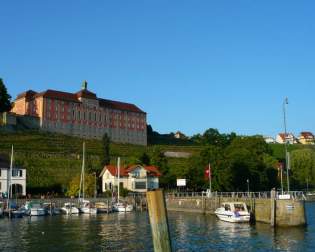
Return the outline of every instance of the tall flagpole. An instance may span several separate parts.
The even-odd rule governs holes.
[[[211,170],[210,161],[209,164],[209,168],[208,166],[209,171],[208,169],[209,179],[209,183],[210,189],[209,187],[210,191],[210,196],[211,194],[211,186],[212,188],[211,184],[212,180],[211,182]]]

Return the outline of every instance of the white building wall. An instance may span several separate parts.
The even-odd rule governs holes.
[[[18,184],[22,186],[22,195],[25,196],[26,194],[26,170],[24,169],[18,169],[18,168],[15,170],[20,170],[22,171],[22,175],[21,177],[17,176],[19,177],[12,176],[11,179],[11,185],[16,184]],[[1,172],[0,181],[1,184],[0,193],[7,193],[8,181],[8,171],[10,171],[6,168],[0,168]]]

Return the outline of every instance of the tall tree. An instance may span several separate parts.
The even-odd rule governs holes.
[[[10,103],[11,96],[8,94],[7,89],[1,78],[0,79],[0,112],[5,112],[10,110],[11,108],[11,101]]]
[[[102,161],[102,166],[108,165],[110,162],[110,140],[109,136],[105,133],[103,136],[102,141],[103,152]]]

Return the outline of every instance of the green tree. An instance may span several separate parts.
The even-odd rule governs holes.
[[[140,164],[145,165],[150,165],[150,156],[145,152],[144,152],[140,155],[139,160]]]
[[[110,162],[110,140],[109,136],[105,133],[102,138],[102,146],[103,150],[102,153],[103,151],[102,160],[102,165],[104,168],[104,166],[109,164]]]
[[[95,190],[95,176],[92,174],[85,174],[85,176],[84,181],[85,179],[84,185],[84,189],[85,197],[90,197],[94,196]],[[79,175],[77,175],[70,181],[67,192],[66,193],[67,196],[75,196],[75,197],[79,195],[80,185],[80,180],[81,176]],[[82,196],[82,192],[81,190],[81,194]]]
[[[310,149],[298,149],[300,150],[295,150],[291,152],[291,160],[292,178],[294,183],[295,181],[295,187],[304,188],[305,188],[306,183],[309,183],[313,185],[315,184],[315,154],[314,150]]]
[[[2,79],[0,77],[0,112],[5,112],[10,111],[11,107],[11,101],[10,103],[11,96],[8,94],[7,89]]]

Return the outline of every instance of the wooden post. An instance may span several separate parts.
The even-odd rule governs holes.
[[[149,215],[152,233],[153,243],[155,252],[171,252],[171,245],[169,233],[168,222],[164,196],[162,190],[158,190],[154,191],[147,191],[147,199]]]
[[[270,223],[271,227],[275,227],[276,225],[276,192],[274,187],[271,191],[271,211],[270,218],[271,216]]]

